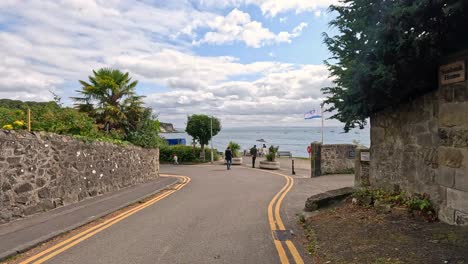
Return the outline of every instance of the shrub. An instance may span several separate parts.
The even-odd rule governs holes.
[[[160,161],[165,162],[173,162],[173,154],[177,154],[179,163],[187,162],[190,163],[194,163],[203,162],[199,158],[200,156],[201,148],[197,147],[195,149],[191,146],[179,145],[170,146],[164,145],[160,147]],[[214,148],[213,152],[214,156],[214,160],[218,160],[219,158],[217,151]],[[205,155],[210,158],[210,149],[205,149]]]
[[[410,195],[403,191],[399,192],[388,192],[381,189],[367,189],[361,189],[357,191],[352,196],[357,199],[360,205],[367,207],[373,206],[376,202],[380,202],[385,204],[389,204],[392,206],[402,206],[406,207],[410,211],[417,214],[421,215],[429,221],[433,221],[437,219],[436,213],[432,203],[428,194],[421,194],[415,193]]]
[[[266,158],[267,160],[272,162],[275,161],[277,152],[278,152],[279,146],[275,147],[273,145],[269,147],[269,152],[266,156]]]
[[[233,157],[240,157],[239,149],[240,151],[240,145],[238,143],[231,141],[230,141],[228,145],[230,148],[233,154]]]

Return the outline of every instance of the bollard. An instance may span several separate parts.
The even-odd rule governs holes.
[[[292,160],[292,175],[295,175],[296,174],[294,168],[294,160]]]

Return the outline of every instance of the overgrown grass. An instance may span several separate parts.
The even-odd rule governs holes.
[[[316,234],[312,228],[311,226],[307,225],[306,220],[306,218],[304,214],[298,214],[297,217],[297,223],[304,229],[304,233],[307,240],[307,242],[305,246],[308,253],[313,256],[317,256],[318,252],[317,251],[318,247],[318,243]]]
[[[407,208],[409,212],[416,213],[424,217],[429,221],[433,221],[437,220],[437,216],[433,205],[428,194],[409,193],[402,191],[391,192],[380,189],[373,189],[365,188],[359,190],[353,194],[353,197],[357,199],[358,203],[359,204],[365,207],[373,207],[377,202],[380,204],[387,204],[393,207],[398,206]]]

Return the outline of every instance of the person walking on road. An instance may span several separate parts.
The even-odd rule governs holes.
[[[253,148],[250,149],[250,153],[252,157],[252,168],[255,168],[255,163],[257,155],[257,149],[255,144],[253,147]]]
[[[174,165],[179,165],[178,160],[177,154],[174,153],[173,155]]]
[[[225,158],[227,166],[227,170],[230,170],[232,162],[232,149],[231,151],[230,147],[227,147],[226,151],[225,149]]]

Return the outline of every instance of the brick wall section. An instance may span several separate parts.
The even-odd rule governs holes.
[[[356,145],[348,144],[326,144],[322,145],[321,152],[321,166],[322,174],[332,174],[349,173],[353,173],[355,164],[354,157],[356,149]]]
[[[150,150],[132,146],[124,147],[102,142],[86,143],[68,136],[63,136],[47,133],[31,133],[24,131],[8,131],[0,130],[0,222],[7,222],[13,219],[77,202],[86,198],[117,190],[129,186],[153,180],[159,178],[159,150]]]
[[[391,188],[395,185],[412,192],[429,193],[439,209],[439,219],[451,224],[468,224],[468,81],[448,85],[440,86],[438,90],[422,96],[409,103],[371,115],[371,153],[370,178],[371,184]],[[455,61],[468,59],[468,51],[446,59],[443,64]]]

